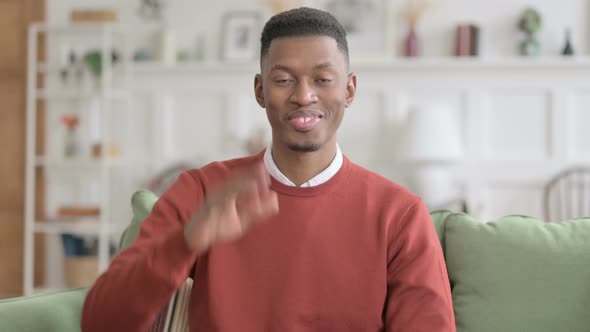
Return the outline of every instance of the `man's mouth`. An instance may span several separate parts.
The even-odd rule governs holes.
[[[288,119],[291,125],[298,131],[309,131],[313,129],[323,117],[323,115],[319,113],[315,112],[297,112],[288,117]]]

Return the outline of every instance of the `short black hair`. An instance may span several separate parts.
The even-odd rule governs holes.
[[[315,35],[331,37],[336,40],[338,48],[343,52],[348,62],[349,55],[345,29],[335,17],[328,12],[317,9],[305,7],[302,7],[282,12],[271,17],[264,27],[261,36],[261,44],[260,55],[261,59],[267,54],[272,40],[283,37],[311,36]]]

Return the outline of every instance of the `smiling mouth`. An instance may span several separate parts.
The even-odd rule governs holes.
[[[295,130],[302,132],[306,132],[311,130],[325,117],[321,114],[316,112],[296,112],[288,118],[289,123],[293,126]]]

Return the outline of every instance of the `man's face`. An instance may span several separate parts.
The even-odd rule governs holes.
[[[342,120],[345,109],[353,100],[356,87],[356,77],[352,74],[348,74],[347,58],[338,47],[335,39],[325,36],[306,36],[304,37],[287,37],[275,39],[271,42],[268,52],[261,61],[261,74],[256,76],[255,83],[256,98],[260,105],[265,108],[273,132],[273,145],[280,145],[293,151],[306,152],[318,151],[327,144],[336,143],[336,132]]]

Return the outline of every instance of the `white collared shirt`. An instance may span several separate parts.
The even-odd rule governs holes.
[[[336,154],[331,164],[327,168],[311,179],[300,186],[301,187],[313,187],[324,183],[334,176],[340,169],[343,163],[343,156],[338,144]],[[278,168],[272,157],[271,146],[266,149],[264,156],[264,163],[271,176],[279,182],[288,186],[296,186],[293,182],[286,177]]]

